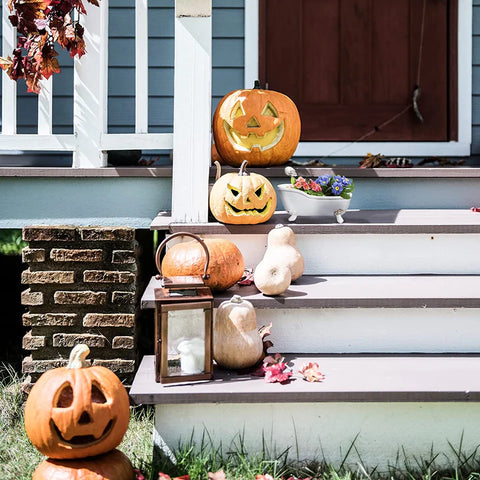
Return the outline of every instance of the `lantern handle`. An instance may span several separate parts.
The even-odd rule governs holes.
[[[192,233],[188,232],[177,232],[164,239],[160,244],[157,249],[155,256],[155,262],[159,275],[156,277],[163,278],[161,268],[160,255],[167,242],[176,237],[185,236],[191,237],[199,242],[203,248],[205,252],[206,256],[206,260],[204,270],[202,277],[206,281],[210,276],[207,271],[209,265],[210,257],[209,251],[207,246],[203,239],[196,235]]]

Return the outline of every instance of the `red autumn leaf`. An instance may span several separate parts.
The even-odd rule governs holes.
[[[299,371],[299,373],[303,375],[304,380],[311,382],[319,382],[325,380],[325,375],[319,371],[319,365],[315,362],[308,362],[310,363],[305,363]]]
[[[5,71],[6,71],[7,75],[11,76],[10,75],[9,71],[10,72],[13,66],[13,62],[10,56],[6,57],[8,58],[0,57],[0,68]]]
[[[179,476],[181,477],[175,477],[172,479],[169,475],[162,472],[159,472],[158,476],[158,480],[189,480],[189,475]]]
[[[255,476],[255,480],[276,480],[271,475],[267,474],[263,475],[257,475]]]
[[[136,476],[136,480],[146,480],[144,475],[137,469],[134,469]]]
[[[216,472],[208,472],[208,480],[226,480],[226,478],[225,474],[223,470],[220,470]]]
[[[282,383],[288,381],[292,375],[292,371],[286,371],[287,367],[285,363],[281,362],[273,365],[267,366],[264,365],[263,369],[265,370],[265,381],[269,383],[277,382]]]

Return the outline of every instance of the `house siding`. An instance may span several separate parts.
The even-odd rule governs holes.
[[[134,67],[135,47],[134,0],[111,0],[109,12],[109,90],[108,127],[110,133],[134,132],[135,107],[134,103],[135,73]],[[174,0],[158,0],[149,7],[149,128],[151,132],[171,132],[173,123],[173,71],[174,49]],[[244,86],[244,0],[213,0],[213,37],[212,110],[225,93]],[[54,133],[71,133],[73,110],[73,61],[66,52],[61,51],[59,57],[62,73],[54,77]],[[480,0],[473,0],[473,89],[472,154],[480,154]],[[23,82],[19,82],[18,117],[19,133],[35,133],[36,127],[32,119],[36,119],[37,109],[35,95],[27,93]]]

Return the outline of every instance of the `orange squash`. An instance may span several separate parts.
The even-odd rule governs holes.
[[[240,166],[243,160],[247,160],[250,166],[257,166],[264,167],[284,164],[289,160],[295,151],[300,138],[301,128],[300,117],[296,106],[290,98],[279,92],[254,88],[255,89],[236,90],[225,95],[218,105],[213,118],[213,132],[216,148],[223,161],[232,166]]]
[[[135,480],[135,472],[129,460],[123,453],[118,450],[114,450],[110,452],[100,456],[82,459],[64,460],[47,459],[40,463],[33,474],[32,480],[131,480]]]
[[[208,239],[207,237],[204,241],[208,249],[210,257],[209,265],[207,271],[209,277],[204,283],[214,291],[221,291],[230,287],[234,284],[243,276],[245,267],[243,256],[238,248],[233,242],[223,239]],[[203,248],[199,242],[195,240],[189,242],[177,243],[168,249],[161,263],[161,269],[162,275],[167,277],[174,276],[180,276],[203,275],[206,260],[206,256]]]
[[[222,176],[215,182],[210,192],[210,197],[209,201],[210,209],[213,215],[218,221],[229,224],[254,224],[263,223],[269,220],[275,212],[277,201],[277,196],[274,188],[267,178],[259,174],[253,173],[250,174],[245,171],[246,161],[244,161],[238,173],[229,173]]]
[[[85,359],[90,349],[85,345],[77,345],[71,352],[68,366],[47,371],[40,377],[32,389],[26,403],[24,420],[26,432],[31,442],[42,454],[55,459],[72,459],[98,455],[110,451],[119,445],[127,429],[129,421],[129,401],[127,392],[117,376],[110,370],[102,366],[88,366]]]

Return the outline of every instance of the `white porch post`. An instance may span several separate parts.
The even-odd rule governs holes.
[[[105,152],[101,151],[101,135],[107,131],[108,33],[108,0],[101,0],[99,8],[89,4],[85,4],[88,14],[82,17],[81,22],[85,28],[84,35],[87,53],[81,59],[75,58],[74,69],[74,118],[75,150],[73,154],[73,167],[82,168],[93,168],[106,166],[107,156]]]
[[[174,126],[173,149],[172,200],[172,216],[174,221],[199,223],[208,221],[208,186],[209,168],[211,161],[211,49],[212,41],[211,0],[175,0],[175,63],[174,86]]]

